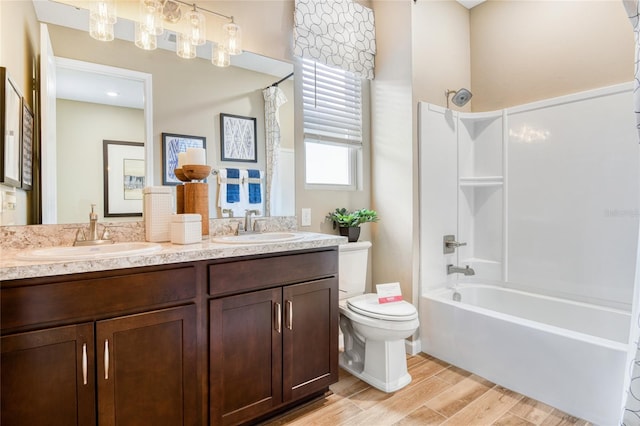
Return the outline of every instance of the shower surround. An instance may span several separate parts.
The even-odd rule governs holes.
[[[497,315],[497,320],[468,323],[469,337],[459,333],[459,324],[450,319],[463,313],[434,317],[433,294],[462,280],[456,275],[446,275],[446,265],[471,266],[476,272],[476,282],[489,283],[502,287],[628,313],[632,310],[640,202],[638,145],[632,108],[632,84],[623,84],[486,113],[460,113],[425,103],[420,103],[420,214],[421,286],[422,350],[464,368],[573,414],[599,424],[619,423],[626,393],[632,350],[618,352],[614,362],[605,362],[595,351],[590,354],[567,353],[566,346],[531,345],[528,349],[538,362],[534,365],[523,360],[510,364],[508,368],[491,368],[492,363],[500,364],[500,351],[515,342],[502,326],[483,328],[484,325],[518,321],[531,325],[541,320],[519,319],[518,311]],[[586,372],[575,369],[578,358],[587,356],[594,358],[589,361],[605,370],[603,374],[620,379],[604,383],[596,378],[594,384],[606,387],[612,397],[601,412],[594,412],[588,397],[581,398],[575,378]],[[541,393],[524,372],[533,368],[557,380],[573,382],[577,392],[559,397],[552,380]],[[468,245],[457,248],[454,254],[443,254],[443,236],[451,234]],[[627,325],[624,336],[615,338],[615,347],[630,348]],[[463,348],[466,352],[483,351],[482,361],[455,353]],[[441,335],[456,335],[457,345],[442,345]],[[452,309],[466,309],[453,303]],[[514,384],[512,377],[524,378]],[[551,354],[564,353],[563,358]],[[506,299],[497,303],[508,304]]]

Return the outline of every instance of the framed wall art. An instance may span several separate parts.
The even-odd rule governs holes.
[[[104,217],[142,216],[143,202],[143,189],[145,185],[145,172],[144,143],[103,140],[104,181]]]
[[[220,113],[220,129],[221,135],[220,139],[221,147],[221,161],[227,161],[250,162],[257,162],[257,142],[256,135],[257,123],[256,118]]]
[[[0,93],[0,131],[2,135],[0,154],[0,183],[10,186],[21,187],[21,163],[20,136],[22,127],[21,114],[22,108],[21,95],[15,83],[9,78],[6,68],[0,66],[0,82],[1,86]]]
[[[177,185],[182,183],[175,175],[174,171],[178,164],[178,154],[182,152],[186,152],[187,148],[201,148],[206,149],[206,138],[204,137],[166,133],[162,133],[162,140],[163,148],[162,152],[163,156],[163,185]]]
[[[22,130],[21,134],[22,166],[22,188],[25,190],[31,190],[33,183],[33,141],[34,119],[33,113],[23,98],[22,107]]]

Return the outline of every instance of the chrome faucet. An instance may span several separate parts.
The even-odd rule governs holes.
[[[455,266],[452,264],[448,264],[447,267],[447,275],[457,273],[463,274],[467,276],[475,275],[475,271],[467,265],[463,268],[461,267]]]
[[[114,241],[110,237],[108,229],[105,225],[102,237],[98,237],[98,215],[95,211],[96,204],[91,204],[91,211],[89,215],[89,228],[88,237],[86,237],[83,228],[79,228],[76,234],[76,238],[74,242],[74,246],[96,245],[103,244],[112,244]]]
[[[260,211],[255,209],[247,209],[246,208],[245,213],[244,232],[253,232],[252,221],[251,217],[254,213],[256,215],[260,214]]]

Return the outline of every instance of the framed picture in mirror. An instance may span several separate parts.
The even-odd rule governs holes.
[[[257,130],[257,123],[256,118],[220,113],[220,128],[221,136],[220,140],[221,146],[221,161],[257,162],[257,142],[256,138]]]
[[[0,183],[8,186],[21,187],[21,162],[20,137],[22,125],[21,117],[22,105],[22,97],[15,83],[9,77],[6,68],[0,66],[0,130],[2,137],[0,151]]]
[[[143,189],[145,185],[145,172],[144,143],[104,140],[103,145],[104,179],[104,217],[142,216],[143,202]]]
[[[197,148],[206,149],[206,137],[166,133],[162,133],[162,140],[163,148],[162,153],[163,181],[163,185],[177,185],[182,183],[175,175],[174,170],[178,167],[179,161],[179,154],[187,151],[188,148]]]

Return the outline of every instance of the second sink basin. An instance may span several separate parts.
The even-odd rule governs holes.
[[[292,232],[269,232],[267,233],[253,233],[245,234],[214,237],[210,238],[212,242],[228,244],[258,244],[282,242],[293,241],[304,238],[303,234]]]
[[[152,253],[161,249],[159,244],[143,242],[126,242],[122,243],[117,243],[101,245],[74,246],[54,247],[35,249],[20,253],[15,257],[21,260],[37,261],[40,260],[80,260],[95,259],[142,254]]]

